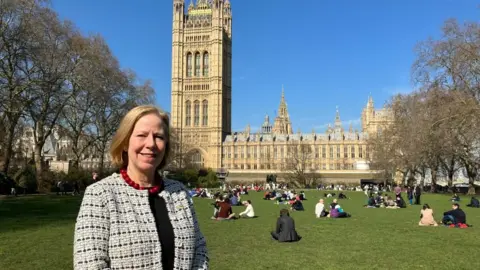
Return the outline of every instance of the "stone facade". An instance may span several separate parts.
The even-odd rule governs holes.
[[[389,112],[385,109],[375,110],[372,97],[369,99],[361,115],[362,131],[353,130],[352,125],[348,130],[344,130],[338,109],[333,126],[329,126],[325,132],[294,133],[289,115],[283,85],[281,95],[280,104],[272,125],[267,114],[260,130],[252,133],[249,125],[241,132],[231,132],[231,96],[232,23],[232,16],[230,0],[198,0],[195,5],[192,1],[186,10],[184,0],[174,0],[173,11],[172,91],[172,99],[171,108],[172,126],[178,134],[182,151],[189,153],[195,165],[233,172],[269,173],[282,171],[292,152],[292,146],[308,149],[308,159],[303,166],[311,172],[336,172],[343,177],[352,173],[358,176],[359,171],[368,171],[370,178],[371,172],[367,169],[370,152],[366,143],[369,134],[381,132],[381,126],[387,123]]]
[[[173,35],[172,68],[171,117],[172,126],[178,133],[181,147],[186,149],[190,154],[194,163],[200,166],[215,168],[221,168],[222,142],[231,131],[231,96],[232,20],[230,2],[221,0],[198,0],[195,5],[192,0],[185,14],[185,4],[183,0],[173,0]]]

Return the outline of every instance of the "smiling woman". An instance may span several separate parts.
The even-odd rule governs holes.
[[[186,189],[181,183],[161,177],[159,172],[166,164],[170,150],[169,135],[169,119],[167,114],[153,106],[144,105],[135,108],[128,112],[122,121],[112,141],[110,153],[114,164],[120,167],[120,174],[116,173],[90,186],[86,190],[77,219],[74,242],[74,269],[208,269],[208,259],[205,239],[200,231],[192,200]]]

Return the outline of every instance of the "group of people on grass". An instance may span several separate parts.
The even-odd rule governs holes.
[[[251,218],[256,217],[251,200],[240,202],[240,193],[233,191],[222,196],[216,195],[216,199],[213,219],[218,220],[230,220],[240,218]],[[421,210],[419,226],[437,226],[442,223],[447,226],[464,228],[469,227],[466,222],[466,215],[457,202],[459,201],[458,196],[454,195],[452,209],[443,213],[443,218],[438,223],[435,219],[433,210],[428,204],[424,204]],[[282,209],[276,223],[276,228],[271,233],[272,239],[282,242],[294,242],[298,241],[302,238],[297,232],[295,228],[295,222],[289,214],[289,209]],[[274,200],[276,204],[289,204],[291,211],[304,211],[302,201],[307,199],[304,191],[298,193],[293,190],[287,190],[283,191],[272,190],[264,193],[264,200]],[[399,189],[394,189],[394,196],[382,196],[382,192],[369,193],[366,208],[378,208],[382,207],[391,209],[406,208],[407,204],[403,198]],[[347,218],[352,216],[346,212],[338,202],[338,199],[347,199],[349,198],[341,191],[329,206],[325,204],[325,200],[321,198],[315,207],[315,216],[318,218]],[[410,204],[419,203],[421,192],[416,190],[418,187],[411,189],[407,189],[407,194]],[[245,210],[237,214],[233,213],[232,206],[238,206],[241,205],[245,206]],[[475,207],[479,207],[478,199],[472,197],[471,203],[467,206]],[[325,193],[323,197],[330,198],[337,195],[334,193]]]

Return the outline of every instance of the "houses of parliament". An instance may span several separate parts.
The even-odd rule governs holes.
[[[188,154],[190,162],[196,166],[228,171],[230,178],[243,178],[247,175],[256,176],[264,180],[265,174],[283,172],[302,146],[304,162],[296,165],[310,172],[321,174],[326,181],[349,182],[357,182],[361,179],[373,178],[375,173],[368,168],[368,161],[371,154],[366,141],[368,135],[377,133],[388,121],[390,115],[387,109],[375,109],[373,99],[369,97],[361,114],[361,131],[355,130],[350,126],[347,130],[343,127],[338,109],[333,123],[322,133],[312,131],[308,133],[294,132],[288,110],[284,88],[282,89],[277,113],[272,120],[266,115],[260,130],[251,130],[248,124],[244,131],[235,132],[231,131],[232,79],[232,8],[229,0],[193,0],[187,5],[184,0],[173,0],[172,78],[171,101],[171,126],[177,132],[180,143],[177,150]]]

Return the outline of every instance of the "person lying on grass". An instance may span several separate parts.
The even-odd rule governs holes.
[[[433,215],[433,211],[428,204],[424,204],[422,209],[421,212],[419,224],[421,226],[438,226],[437,222],[435,220]]]
[[[281,209],[280,212],[280,216],[277,220],[276,226],[276,230],[271,232],[272,239],[281,242],[295,242],[300,241],[302,237],[298,234],[295,228],[295,223],[293,219],[289,215],[288,209]]]

